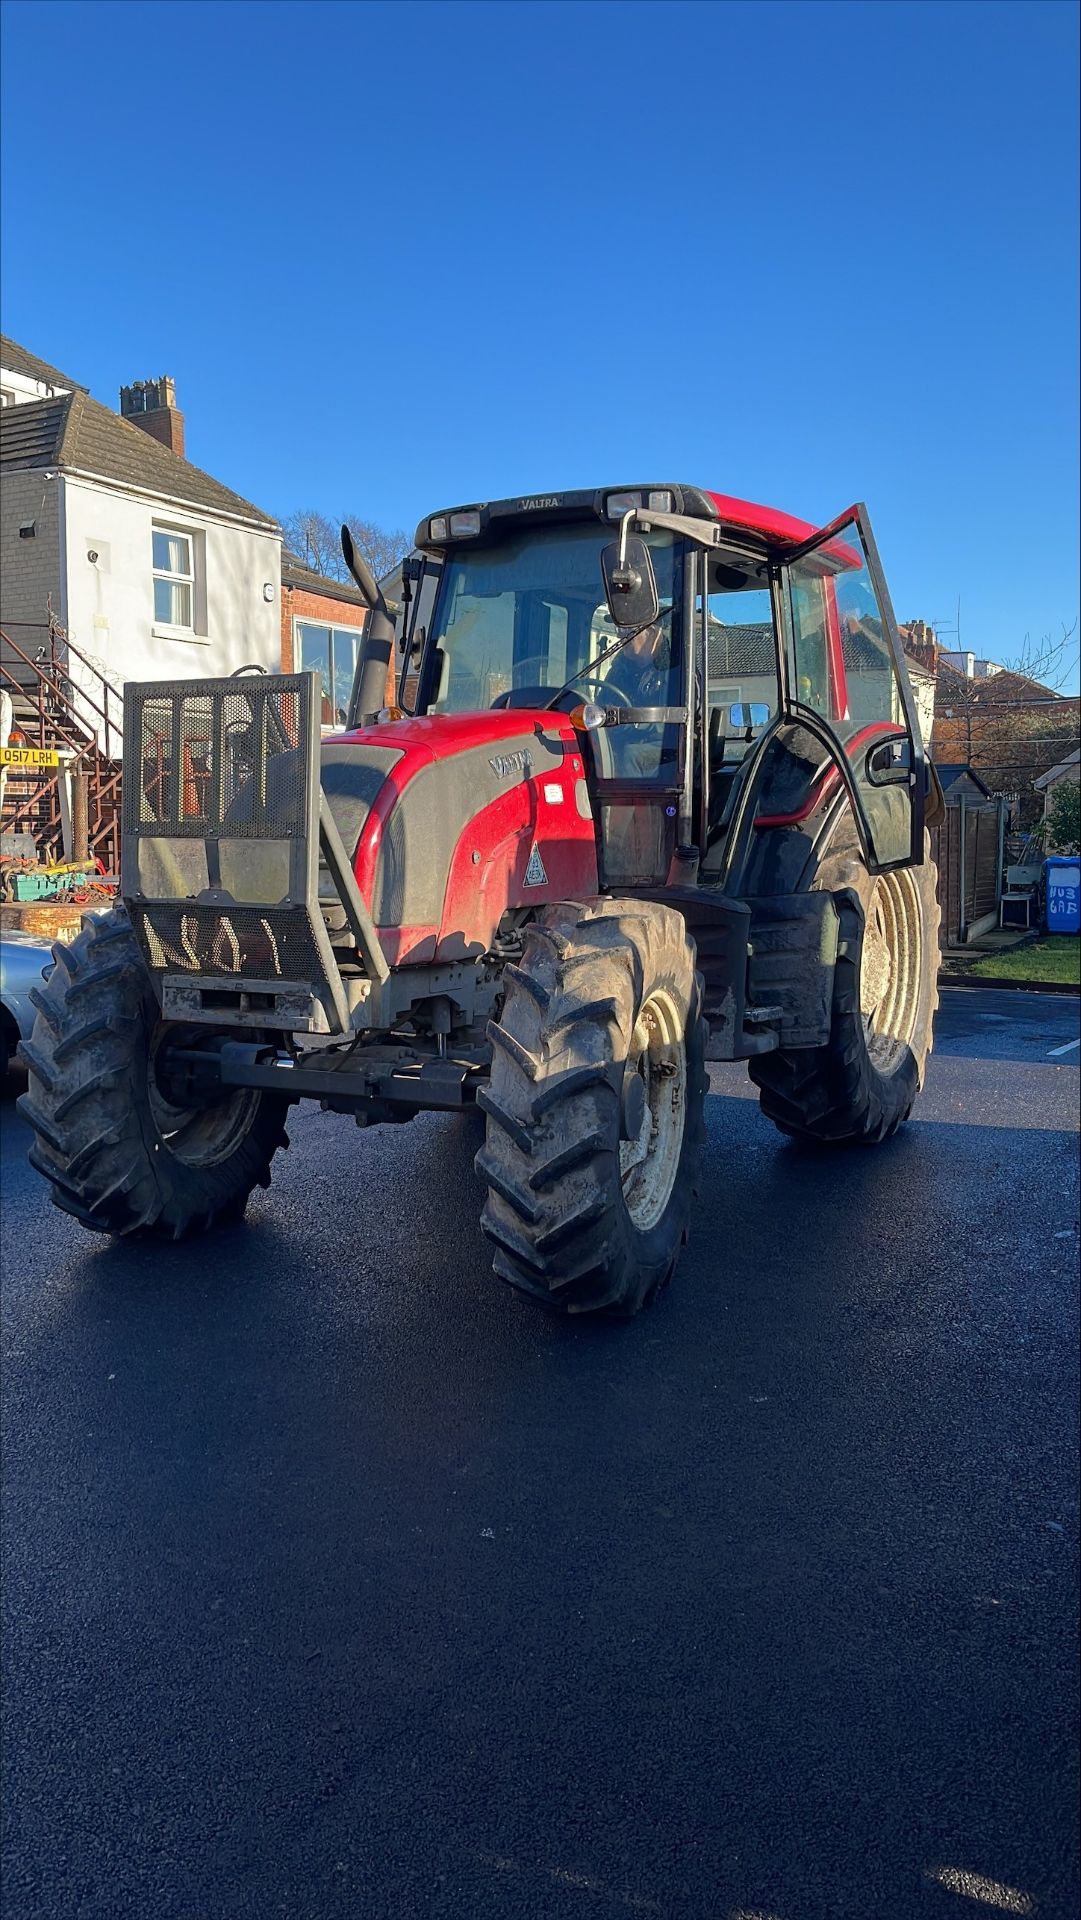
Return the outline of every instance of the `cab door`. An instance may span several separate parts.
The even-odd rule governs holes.
[[[870,869],[876,872],[923,862],[927,770],[916,708],[895,619],[865,507],[856,504],[786,557],[779,573],[785,641],[785,715],[792,722],[806,728],[819,739],[849,791]]]

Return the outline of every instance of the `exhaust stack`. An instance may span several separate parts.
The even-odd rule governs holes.
[[[384,597],[363,557],[357,552],[348,527],[343,524],[341,530],[341,545],[345,562],[369,610],[361,642],[348,719],[350,726],[361,725],[375,716],[385,706],[387,675],[393,656],[394,640],[394,623]]]

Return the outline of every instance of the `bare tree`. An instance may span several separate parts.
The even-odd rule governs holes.
[[[374,523],[367,522],[353,516],[347,516],[346,521],[356,549],[366,561],[375,579],[381,580],[391,573],[412,546],[411,537],[403,530],[387,530]]]
[[[1077,631],[1078,622],[1076,618],[1070,627],[1061,622],[1062,630],[1059,640],[1049,633],[1034,641],[1027,633],[1017,656],[1003,660],[1001,664],[1003,670],[1025,678],[1053,692],[1060,692],[1077,665],[1077,657],[1072,644]]]
[[[343,581],[349,578],[341,549],[340,537],[341,519],[336,520],[313,508],[295,511],[281,520],[285,544],[307,567],[329,579]],[[404,530],[389,530],[353,515],[343,516],[358,552],[366,561],[377,581],[384,578],[410,549],[411,538]]]
[[[296,510],[281,521],[285,545],[311,570],[329,579],[344,580],[347,574],[340,544],[340,525],[314,508]]]

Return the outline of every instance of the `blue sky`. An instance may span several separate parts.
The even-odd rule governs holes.
[[[5,2],[2,258],[3,329],[114,404],[122,382],[173,373],[193,460],[274,513],[308,504],[411,528],[425,510],[458,501],[643,478],[687,480],[824,520],[858,496],[868,500],[899,616],[951,621],[960,595],[963,643],[999,659],[1077,616],[1077,10],[1070,0],[675,3],[291,4]]]

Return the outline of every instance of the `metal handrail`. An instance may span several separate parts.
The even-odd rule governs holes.
[[[68,716],[67,725],[69,731],[72,723],[70,698],[57,681],[47,673],[41,662],[30,658],[6,630],[0,627],[0,637],[37,676],[42,685],[52,692]],[[108,743],[110,729],[118,730],[122,742],[122,723],[119,727],[108,711],[108,706],[102,707],[89,691],[76,683],[68,681],[106,725],[106,758],[113,759],[121,757],[109,751]],[[121,698],[92,666],[75,646],[65,638],[64,642],[97,678],[105,693],[107,703],[110,691],[117,699]],[[0,662],[0,668],[12,684],[25,691],[23,684],[11,671],[8,663]],[[54,657],[51,663],[55,669],[59,666]]]
[[[52,617],[47,628],[44,623],[13,622],[20,627],[33,626],[49,633],[49,663],[31,657],[5,627],[0,628],[0,637],[15,658],[29,668],[37,683],[37,692],[14,672],[12,660],[0,660],[0,679],[33,700],[40,745],[46,749],[50,735],[65,753],[66,766],[17,795],[10,775],[5,812],[9,830],[31,829],[39,839],[53,839],[62,828],[59,781],[73,772],[85,773],[88,780],[88,841],[91,849],[109,847],[113,865],[119,864],[122,764],[121,751],[114,752],[113,735],[122,743],[123,727],[110,712],[110,695],[119,702],[123,699]],[[101,689],[101,699],[65,671],[66,662],[57,658],[57,642],[86,669]],[[73,707],[77,698],[103,723],[104,748],[100,745],[93,721],[76,717]]]
[[[123,694],[113,686],[80,648],[57,624],[50,628],[51,648],[54,666],[61,665],[56,660],[56,642],[58,637],[69,655],[73,655],[87,670],[100,685],[104,701],[104,707],[98,707],[95,702],[91,702],[104,720],[105,726],[105,754],[111,760],[121,760],[123,747]],[[109,702],[110,694],[120,705],[121,717],[119,721],[113,720],[110,715]],[[109,738],[110,728],[119,734],[120,751],[114,754],[110,746]],[[90,696],[82,685],[72,681],[81,696],[89,700]]]

